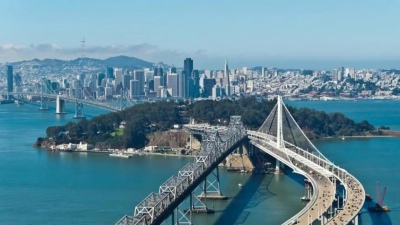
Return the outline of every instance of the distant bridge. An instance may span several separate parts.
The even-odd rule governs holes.
[[[25,92],[10,92],[9,95],[13,95],[15,96],[19,95],[26,96],[36,96],[53,99],[57,99],[57,95],[60,99],[65,100],[71,102],[75,102],[77,101],[84,104],[94,106],[100,108],[101,108],[112,111],[120,111],[122,107],[113,106],[99,101],[83,99],[78,99],[74,97],[64,95],[50,94],[45,93]]]
[[[222,197],[219,187],[219,179],[218,164],[244,143],[249,143],[264,152],[276,158],[276,174],[280,174],[281,164],[287,165],[296,173],[303,175],[307,181],[308,196],[304,197],[310,202],[302,210],[282,224],[310,224],[318,220],[323,224],[358,224],[358,215],[365,201],[365,192],[363,187],[357,179],[345,170],[334,164],[321,154],[318,150],[308,139],[301,130],[282,101],[281,97],[278,97],[278,102],[258,131],[251,131],[244,128],[239,116],[232,116],[228,127],[221,129],[217,127],[191,126],[186,126],[192,133],[202,134],[201,149],[194,162],[188,164],[180,170],[177,176],[173,176],[160,186],[158,193],[152,193],[135,207],[133,216],[126,215],[118,221],[116,225],[136,225],[161,224],[171,218],[172,224],[191,224],[192,212],[209,212],[205,199]],[[196,194],[196,190],[200,190],[200,194]]]

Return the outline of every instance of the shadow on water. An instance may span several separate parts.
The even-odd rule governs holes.
[[[255,207],[267,199],[276,195],[271,192],[266,188],[259,189],[260,185],[265,182],[264,178],[266,179],[267,183],[266,187],[268,187],[274,175],[268,174],[252,174],[236,196],[232,200],[226,208],[221,216],[216,220],[215,225],[220,225],[243,224],[251,213],[243,210],[247,208],[251,208]]]
[[[359,217],[359,225],[363,225],[362,215],[364,214],[368,214],[370,218],[372,225],[391,225],[393,224],[390,217],[390,212],[369,212],[368,207],[373,206],[377,203],[373,201],[366,201],[363,207]],[[391,211],[400,211],[400,207],[396,207],[398,208],[392,208]],[[370,224],[366,221],[365,220],[366,224]]]

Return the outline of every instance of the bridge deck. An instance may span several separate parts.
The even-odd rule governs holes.
[[[365,192],[360,182],[353,176],[337,166],[333,165],[333,173],[326,168],[331,164],[323,159],[318,158],[303,150],[303,152],[296,152],[289,148],[285,148],[285,151],[276,148],[276,143],[268,138],[268,135],[252,131],[248,131],[249,135],[253,135],[253,139],[259,143],[266,144],[269,146],[269,150],[271,150],[282,157],[286,157],[289,166],[293,166],[295,171],[301,169],[304,175],[308,173],[308,170],[312,170],[316,174],[312,176],[319,178],[313,180],[317,182],[317,187],[319,191],[322,191],[321,195],[317,192],[318,200],[321,196],[322,203],[317,201],[311,206],[307,205],[308,210],[307,214],[313,215],[312,211],[319,208],[331,205],[334,199],[334,189],[329,190],[325,190],[326,186],[331,186],[334,188],[332,182],[328,179],[333,176],[345,184],[347,199],[344,206],[327,224],[347,224],[355,218],[363,206],[365,199]],[[307,223],[309,219],[303,221],[303,219],[299,216],[299,221]],[[297,215],[304,215],[303,210]],[[305,165],[307,169],[304,172],[303,168]],[[320,215],[325,211],[320,210]],[[327,196],[329,201],[325,201]],[[329,181],[329,183],[325,183],[325,181]]]
[[[328,210],[333,201],[333,195],[335,191],[333,184],[329,179],[330,178],[324,176],[324,174],[328,174],[329,171],[325,171],[321,169],[316,169],[312,162],[299,155],[295,156],[295,159],[292,154],[289,153],[288,155],[269,144],[259,141],[255,141],[254,144],[258,147],[264,147],[270,151],[279,156],[283,159],[286,159],[287,165],[291,165],[289,161],[293,161],[293,165],[297,165],[295,171],[307,177],[311,182],[313,186],[314,190],[314,195],[309,204],[301,211],[294,217],[298,222],[300,224],[309,224],[313,221],[317,220],[323,213]],[[290,220],[283,224],[290,224]],[[314,171],[313,174],[309,174],[310,171]],[[280,160],[284,162],[285,160]]]

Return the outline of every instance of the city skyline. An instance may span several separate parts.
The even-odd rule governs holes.
[[[296,2],[251,1],[246,4],[238,1],[224,2],[201,1],[203,2],[123,1],[116,3],[106,0],[99,4],[92,1],[79,2],[75,1],[42,1],[37,3],[18,1],[7,3],[8,7],[0,9],[3,19],[0,23],[3,38],[0,42],[0,63],[40,58],[74,59],[83,55],[92,58],[104,58],[120,55],[128,55],[156,63],[161,61],[170,65],[179,63],[182,58],[190,57],[197,61],[197,68],[219,69],[226,55],[232,67],[259,66],[290,68],[329,69],[341,66],[359,68],[399,68],[400,54],[396,50],[400,45],[396,38],[400,33],[397,29],[392,29],[400,17],[395,12],[400,6],[400,2],[390,1],[352,1],[320,2],[316,1]],[[85,38],[84,52],[81,45]],[[153,10],[167,7],[168,10]]]

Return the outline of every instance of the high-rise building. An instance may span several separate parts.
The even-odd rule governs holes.
[[[164,86],[163,81],[163,77],[161,76],[155,76],[154,79],[154,91],[156,92],[156,96],[159,97],[161,97],[161,92],[160,88],[162,88]]]
[[[211,78],[204,78],[203,80],[203,84],[201,96],[203,97],[207,97],[212,96],[212,90],[216,83],[216,80]]]
[[[168,73],[173,74],[175,73],[176,75],[177,69],[176,71],[176,67],[172,66],[170,69],[170,72]]]
[[[102,80],[107,77],[106,76],[104,73],[99,73],[97,77],[97,85],[98,87],[102,86]]]
[[[145,75],[144,70],[135,70],[134,73],[134,79],[138,81],[139,83],[139,95],[144,95],[144,89],[145,79]]]
[[[113,67],[107,67],[106,72],[107,78],[115,78],[114,75],[114,71]]]
[[[186,58],[184,61],[184,70],[187,76],[191,76],[192,75],[193,67],[193,60],[190,58]]]
[[[13,92],[13,69],[12,65],[8,65],[7,68],[7,91],[9,92]]]
[[[130,85],[131,75],[127,74],[124,74],[123,77],[123,82],[122,82],[124,90],[130,90]]]
[[[185,72],[185,98],[190,97],[191,89],[193,89],[193,87],[190,87],[192,86],[188,84],[192,83],[189,78],[192,74],[193,68],[193,60],[190,58],[186,58],[183,62],[183,69]]]
[[[191,85],[191,96],[189,96],[195,98],[199,97],[200,86],[199,82],[200,84],[200,79],[199,72],[198,70],[194,70],[193,69],[192,74],[193,85]]]
[[[140,91],[139,82],[138,80],[130,80],[130,96],[131,98],[136,97],[138,97],[140,95]]]
[[[220,97],[221,95],[222,90],[221,89],[218,85],[214,85],[214,87],[212,89],[212,99],[214,99],[214,100]]]
[[[178,75],[176,73],[172,73],[167,75],[168,89],[171,89],[171,91],[169,92],[172,97],[176,97],[180,96],[178,94],[179,89],[178,86]]]
[[[123,79],[123,70],[120,68],[115,68],[114,71],[115,83],[113,84],[117,85],[121,84]]]
[[[229,72],[227,59],[225,58],[224,76],[223,80],[223,84],[226,91],[226,95],[229,96],[231,95],[230,90],[231,89],[230,86]]]
[[[186,72],[184,71],[180,71],[178,79],[178,87],[179,85],[178,90],[179,88],[178,93],[179,97],[186,98],[187,96],[187,91],[186,93],[187,87],[186,89],[187,85],[187,79],[188,81],[186,74]]]

